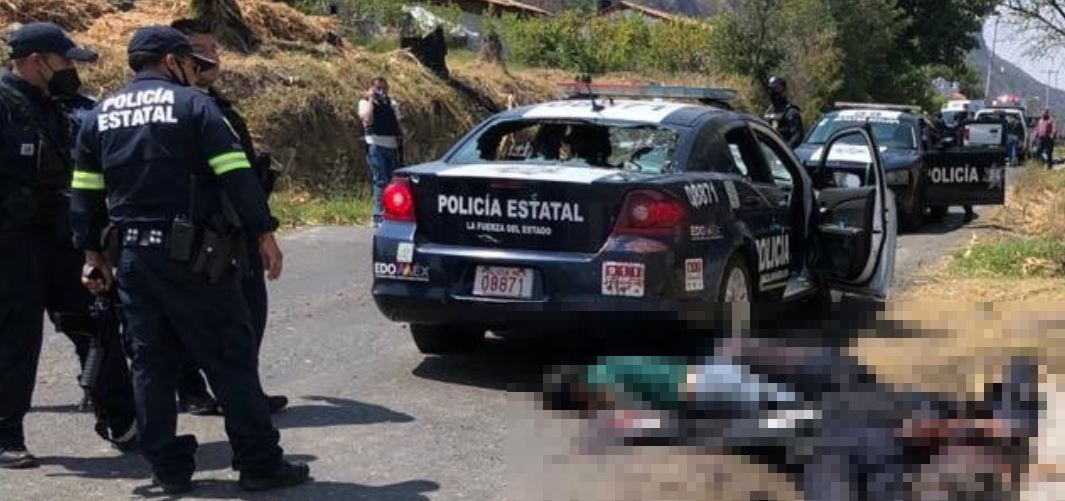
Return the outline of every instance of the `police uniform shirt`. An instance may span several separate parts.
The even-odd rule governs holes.
[[[59,107],[38,89],[10,72],[0,75],[3,84],[23,97],[27,108],[21,113],[8,104],[6,99],[0,99],[0,222],[9,222],[13,219],[26,219],[45,211],[52,213],[59,211],[65,212],[66,202],[64,194],[69,183],[71,163],[69,156],[70,131],[66,128],[67,121]],[[25,113],[32,114],[40,126],[46,129],[47,137],[68,143],[50,146],[50,141],[44,140],[40,131],[20,116]],[[31,189],[36,202],[17,203],[13,192]]]
[[[148,223],[168,226],[177,216],[188,216],[198,225],[220,210],[219,187],[229,196],[248,234],[257,235],[275,230],[277,224],[269,215],[265,197],[238,136],[211,98],[202,92],[176,84],[163,74],[148,71],[138,74],[128,87],[101,102],[88,116],[79,136],[76,151],[76,168],[73,178],[72,215],[75,245],[82,249],[99,249],[98,236],[109,220],[117,225]],[[196,176],[195,214],[189,214],[192,183],[192,175]]]

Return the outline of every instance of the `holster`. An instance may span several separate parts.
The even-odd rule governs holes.
[[[243,232],[228,225],[216,225],[203,227],[202,236],[190,264],[192,273],[204,277],[210,284],[215,284],[225,279],[233,277],[235,273],[242,272],[246,261],[247,251]]]

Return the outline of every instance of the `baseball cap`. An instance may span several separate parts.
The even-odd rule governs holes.
[[[149,26],[136,30],[129,43],[128,54],[151,54],[164,55],[168,54],[183,55],[191,55],[193,51],[191,43],[185,34],[173,28],[164,26]]]
[[[95,62],[98,58],[98,53],[83,47],[79,47],[62,28],[51,22],[34,22],[23,25],[13,33],[8,41],[11,51],[11,57],[16,59],[35,53],[49,53],[61,55],[75,61],[88,62]]]

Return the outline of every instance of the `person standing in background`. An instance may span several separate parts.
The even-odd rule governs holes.
[[[1054,145],[1058,131],[1056,123],[1048,109],[1044,111],[1042,118],[1038,122],[1035,129],[1035,139],[1037,147],[1037,156],[1044,159],[1048,170],[1053,169],[1053,159]]]
[[[402,165],[402,145],[403,131],[400,122],[401,117],[398,104],[389,94],[389,84],[385,78],[380,76],[373,79],[370,88],[359,102],[357,111],[366,131],[365,140],[368,146],[367,161],[371,171],[374,198],[373,219],[375,229],[381,222],[383,209],[382,196],[384,189],[390,181],[393,172]]]

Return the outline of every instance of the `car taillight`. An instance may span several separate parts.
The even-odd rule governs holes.
[[[671,236],[679,233],[679,228],[687,223],[687,211],[685,206],[678,200],[672,196],[658,191],[642,190],[629,193],[626,197],[617,223],[613,234],[620,235],[653,236]]]
[[[409,180],[406,178],[394,178],[392,182],[387,186],[383,192],[382,200],[383,208],[383,217],[387,220],[409,222],[415,221],[413,193]]]

